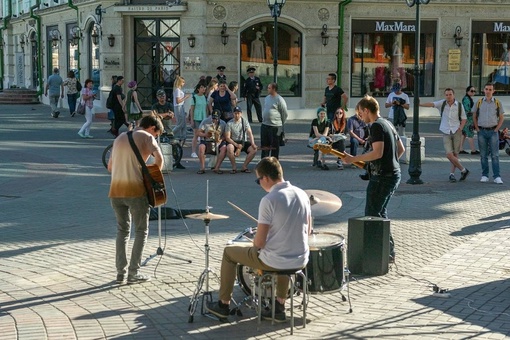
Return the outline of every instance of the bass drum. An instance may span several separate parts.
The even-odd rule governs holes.
[[[315,233],[309,236],[309,242],[310,252],[309,261],[306,268],[309,283],[308,290],[311,294],[317,293],[329,293],[341,290],[345,281],[344,270],[346,257],[345,254],[344,239],[341,235],[325,232]],[[299,277],[298,282],[302,283]]]

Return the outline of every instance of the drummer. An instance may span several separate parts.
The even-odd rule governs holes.
[[[309,258],[308,236],[311,231],[311,210],[309,196],[302,190],[292,185],[283,179],[283,170],[278,160],[274,157],[265,157],[257,165],[255,171],[257,177],[256,181],[267,193],[260,202],[259,207],[257,230],[252,247],[248,247],[232,245],[224,249],[221,268],[221,279],[218,302],[207,302],[206,310],[220,318],[227,318],[229,314],[229,306],[236,277],[236,268],[238,263],[255,269],[273,271],[305,268]],[[285,300],[287,296],[289,282],[287,275],[279,275],[277,283],[275,314],[275,322],[282,322],[286,321],[285,308]],[[271,320],[271,310],[262,311],[262,318]]]

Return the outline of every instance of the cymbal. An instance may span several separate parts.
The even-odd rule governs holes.
[[[310,199],[312,214],[313,217],[324,216],[329,215],[339,210],[342,206],[342,202],[340,198],[334,194],[330,193],[326,191],[316,190],[304,190],[308,195]]]
[[[207,213],[191,214],[185,216],[188,218],[200,220],[213,220],[226,219],[230,217],[226,215],[224,215],[216,214],[208,212]]]

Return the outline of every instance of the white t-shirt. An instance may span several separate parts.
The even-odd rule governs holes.
[[[400,94],[396,94],[395,92],[391,92],[388,96],[386,103],[390,103],[391,104],[395,98],[399,98],[404,99],[406,104],[410,104],[410,101],[408,95],[403,92]],[[389,110],[388,117],[388,119],[393,119],[394,117],[394,113],[393,106],[391,106]]]
[[[309,252],[308,241],[308,222],[311,218],[311,214],[310,201],[308,195],[301,189],[291,185],[288,181],[284,181],[273,186],[268,194],[262,198],[259,207],[258,222],[270,226],[265,246],[264,248],[260,250],[259,258],[267,265],[277,269],[295,269],[305,267],[308,261]]]

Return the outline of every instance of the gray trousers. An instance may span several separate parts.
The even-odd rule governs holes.
[[[140,267],[143,251],[148,238],[149,215],[149,204],[146,196],[134,198],[111,198],[111,204],[116,216],[117,222],[116,253],[116,262],[117,274],[125,275],[127,270],[128,276],[133,276],[137,274]],[[131,222],[133,222],[135,235],[129,265],[127,269],[128,262],[127,255],[128,247],[128,243],[130,236]]]
[[[60,98],[60,94],[52,95],[50,94],[48,95],[50,104],[50,106],[53,114],[54,113],[59,111],[58,107],[58,103]]]

